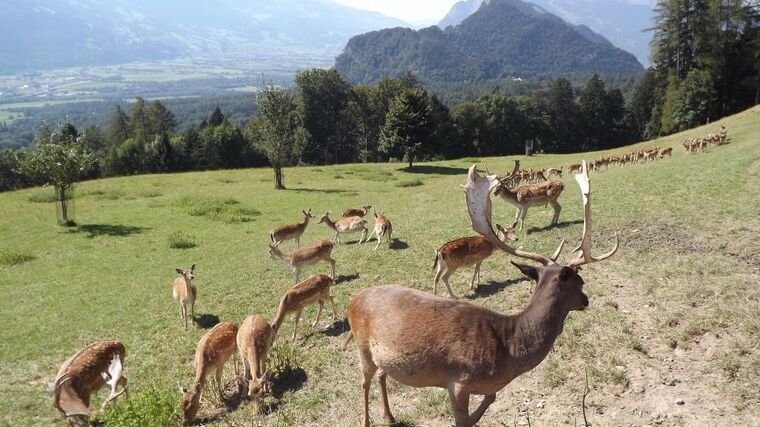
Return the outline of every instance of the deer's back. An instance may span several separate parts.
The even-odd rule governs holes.
[[[289,224],[287,225],[282,225],[274,228],[271,232],[274,236],[281,239],[294,236],[300,234],[305,230],[301,228],[301,224]]]
[[[492,255],[493,247],[487,239],[481,236],[474,236],[457,239],[446,243],[439,248],[439,253],[443,254],[443,260],[452,266],[464,266],[476,263]]]
[[[60,369],[56,377],[57,378],[64,374],[69,374],[71,377],[70,383],[78,393],[99,388],[105,383],[102,377],[102,372],[106,371],[113,359],[115,353],[123,360],[125,356],[125,347],[120,341],[98,341],[91,344],[84,349],[68,359]]]
[[[199,342],[196,350],[195,359],[196,369],[201,369],[202,366],[215,366],[220,362],[228,357],[237,347],[236,340],[238,329],[238,325],[230,322],[221,322],[204,335]]]
[[[283,297],[283,302],[290,310],[294,310],[300,308],[324,298],[329,295],[329,290],[332,280],[329,276],[321,274],[311,277],[295,285],[289,289]]]
[[[268,349],[271,344],[272,338],[272,329],[268,322],[263,317],[258,315],[254,315],[246,318],[241,324],[238,331],[236,341],[238,347],[246,354],[252,350],[255,354],[259,354]]]
[[[310,259],[317,261],[323,258],[329,257],[334,246],[332,242],[326,240],[322,240],[308,246],[297,249],[291,253],[290,259],[292,264],[298,264]]]

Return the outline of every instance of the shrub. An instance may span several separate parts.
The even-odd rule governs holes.
[[[27,253],[17,252],[5,250],[0,250],[0,266],[10,266],[24,263],[35,259],[36,257],[32,255]]]
[[[102,425],[111,427],[154,426],[176,425],[180,419],[180,411],[177,394],[174,388],[162,388],[152,387],[138,393],[130,394],[129,398],[122,397],[116,401],[114,405],[99,417],[96,421],[96,425]]]
[[[196,245],[194,237],[180,232],[174,232],[168,236],[168,243],[170,248],[179,249],[186,249],[195,247]]]

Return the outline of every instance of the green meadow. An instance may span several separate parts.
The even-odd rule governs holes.
[[[81,183],[75,190],[75,227],[58,227],[49,187],[0,194],[0,426],[66,425],[45,394],[61,363],[92,340],[121,339],[127,350],[125,373],[131,394],[95,418],[104,425],[175,425],[181,420],[176,380],[188,387],[194,375],[193,356],[198,339],[217,321],[239,321],[255,313],[273,320],[282,294],[293,284],[291,268],[266,254],[270,230],[277,225],[301,221],[303,208],[337,217],[347,208],[371,204],[394,223],[394,242],[373,252],[374,243],[357,245],[358,234],[349,237],[333,251],[338,279],[333,291],[339,320],[333,324],[329,307],[315,331],[311,327],[317,307],[304,310],[296,344],[291,344],[292,318],[287,320],[270,356],[275,385],[259,413],[237,396],[233,362],[226,366],[223,386],[229,399],[223,402],[206,392],[199,415],[210,425],[358,425],[362,412],[359,366],[353,343],[345,353],[340,348],[346,332],[345,309],[352,296],[366,287],[395,283],[432,292],[434,251],[444,242],[472,234],[461,188],[472,163],[499,173],[512,169],[512,156],[419,163],[410,170],[398,163],[287,168],[284,191],[274,191],[271,169],[232,170],[105,179]],[[554,167],[642,147],[673,146],[673,156],[653,163],[611,168],[591,175],[595,254],[609,250],[615,230],[621,235],[621,249],[612,259],[582,269],[591,305],[587,311],[571,313],[552,353],[536,368],[503,389],[480,425],[542,425],[571,424],[583,420],[581,400],[587,374],[586,414],[593,425],[649,424],[676,425],[749,425],[756,422],[760,405],[760,112],[759,106],[716,123],[661,139],[597,154],[520,156],[523,168]],[[498,252],[483,264],[481,285],[475,293],[466,293],[473,268],[461,269],[451,279],[453,290],[467,301],[507,313],[517,313],[528,303],[532,285],[509,264],[509,256]],[[551,253],[562,237],[573,243],[581,237],[582,207],[577,184],[566,174],[559,225],[550,229],[551,208],[530,208],[518,245],[532,252]],[[446,390],[414,389],[389,381],[392,411],[407,425],[452,425]],[[185,332],[170,288],[178,269],[194,264],[198,294],[195,326]],[[728,128],[728,144],[686,156],[680,140],[717,131],[721,124]],[[494,222],[511,224],[516,209],[494,197]],[[329,228],[312,220],[300,242],[332,238]],[[370,401],[374,422],[382,421],[378,387],[374,383]],[[301,275],[328,273],[327,264],[317,264]],[[90,407],[95,411],[105,394],[103,390]]]

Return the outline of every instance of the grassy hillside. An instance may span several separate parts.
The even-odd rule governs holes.
[[[139,410],[161,412],[162,403],[176,422],[180,404],[174,381],[188,385],[193,376],[192,359],[196,343],[214,320],[239,321],[253,313],[273,319],[281,294],[293,284],[290,269],[266,254],[271,227],[300,220],[301,208],[338,215],[345,209],[370,203],[387,214],[394,224],[394,246],[373,251],[370,245],[342,244],[334,251],[339,279],[333,290],[340,318],[353,294],[369,286],[394,283],[431,291],[433,251],[446,240],[472,234],[459,185],[465,181],[466,168],[476,162],[500,172],[511,168],[512,158],[467,159],[418,165],[411,173],[398,164],[333,166],[289,169],[285,172],[286,191],[272,191],[272,172],[266,169],[141,176],[86,182],[77,188],[75,228],[55,226],[55,204],[45,202],[49,190],[40,188],[0,194],[0,359],[0,425],[65,425],[44,394],[62,361],[95,339],[121,339],[127,347],[126,371],[132,395],[106,414],[113,423]],[[582,420],[580,405],[584,374],[588,373],[587,415],[596,425],[661,423],[665,425],[750,424],[758,421],[760,369],[760,244],[760,107],[708,126],[642,145],[675,146],[673,158],[592,174],[596,248],[607,249],[614,229],[620,231],[622,248],[612,260],[583,269],[590,309],[571,313],[554,350],[541,365],[504,388],[480,425],[527,424],[551,425]],[[255,415],[251,404],[232,401],[227,409],[214,398],[205,398],[200,414],[221,425],[356,425],[361,416],[361,390],[356,349],[340,352],[344,325],[324,317],[316,333],[309,328],[317,310],[305,310],[296,346],[285,341],[293,329],[289,318],[270,358],[276,373],[274,395],[268,398],[265,415]],[[567,176],[559,227],[547,229],[552,209],[531,208],[519,243],[528,250],[549,253],[562,237],[575,242],[581,235],[581,205],[576,184]],[[526,305],[532,288],[500,253],[484,263],[481,286],[471,302],[513,314]],[[392,407],[398,420],[421,425],[451,425],[452,420],[445,390],[414,389],[389,381]],[[175,267],[186,268],[195,261],[199,295],[195,310],[201,325],[184,332],[171,290]],[[679,140],[715,131],[723,123],[727,126],[730,144],[686,157]],[[522,157],[523,167],[548,167],[576,163],[582,155]],[[494,199],[494,218],[507,224],[514,217],[514,208]],[[455,293],[464,294],[472,269],[462,269],[451,279]],[[312,222],[301,242],[330,237],[327,228]],[[190,249],[169,248],[179,232],[196,244]],[[373,419],[382,420],[377,385],[372,388]],[[225,371],[228,395],[233,391],[231,363]],[[327,265],[316,265],[307,274],[327,272]],[[582,156],[594,160],[599,152]]]

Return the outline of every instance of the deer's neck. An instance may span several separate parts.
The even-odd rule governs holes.
[[[277,249],[276,248],[273,252],[276,257],[282,261],[289,264],[290,260],[290,258],[289,254],[287,254]]]
[[[302,230],[305,229],[308,224],[309,220],[309,218],[310,217],[306,216],[303,222],[299,224],[299,228]]]
[[[525,372],[534,368],[545,358],[553,346],[556,339],[562,332],[568,311],[559,301],[553,301],[549,298],[536,297],[539,292],[537,291],[526,309],[516,316],[509,317],[511,325],[505,338],[505,346],[509,352],[515,368],[519,373]]]
[[[516,203],[517,199],[516,192],[510,189],[507,185],[503,184],[499,184],[498,191],[497,189],[497,194],[505,200],[507,201]]]
[[[325,220],[326,225],[330,228],[337,231],[335,226],[336,222],[331,220],[328,216]]]

